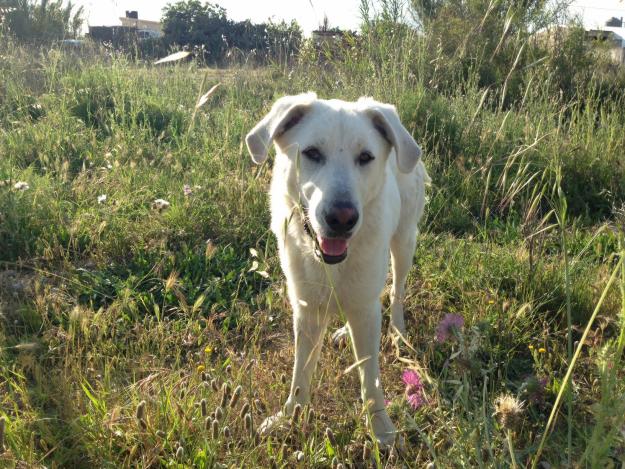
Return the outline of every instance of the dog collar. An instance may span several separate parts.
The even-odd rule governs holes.
[[[313,235],[313,231],[308,215],[308,208],[304,206],[303,205],[302,213],[303,211],[302,216],[303,226],[304,230],[313,241],[315,245],[316,246],[318,245],[317,240],[314,234]]]

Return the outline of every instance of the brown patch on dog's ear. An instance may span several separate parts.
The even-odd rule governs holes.
[[[282,135],[299,123],[304,116],[304,112],[300,109],[297,109],[292,112],[293,115],[287,120],[287,122],[282,125],[280,131],[276,134],[276,138],[277,137]]]
[[[266,159],[270,145],[277,138],[298,124],[305,115],[313,102],[317,99],[316,94],[312,93],[308,93],[294,96],[287,96],[280,99],[275,103],[270,111],[246,136],[246,144],[254,162],[260,164]]]
[[[421,156],[421,149],[414,139],[406,129],[401,122],[394,106],[386,104],[380,103],[370,98],[360,98],[358,102],[362,107],[362,111],[370,116],[373,126],[381,135],[395,150],[399,170],[405,173],[411,172],[417,164]]]
[[[389,137],[386,129],[380,119],[376,116],[374,116],[372,120],[373,122],[373,126],[390,145],[393,145],[393,143]]]

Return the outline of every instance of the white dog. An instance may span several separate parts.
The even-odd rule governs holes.
[[[327,324],[333,314],[344,312],[360,374],[362,398],[376,438],[384,445],[394,442],[396,430],[386,411],[378,361],[381,333],[381,294],[387,277],[390,251],[393,275],[391,295],[391,327],[404,333],[403,303],[406,279],[414,256],[418,222],[424,210],[424,186],[430,180],[420,159],[421,149],[402,124],[394,107],[364,97],[354,102],[318,99],[314,93],[279,98],[268,113],[245,138],[254,162],[261,163],[267,158],[270,143],[275,142],[276,154],[270,192],[271,202],[272,230],[277,237],[281,264],[286,275],[289,298],[294,312],[295,360],[291,387],[285,410],[289,416],[295,405],[309,403],[311,378],[317,363]],[[281,413],[262,424],[267,430],[281,417]]]

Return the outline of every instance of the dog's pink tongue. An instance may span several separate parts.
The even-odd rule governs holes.
[[[319,246],[322,252],[327,255],[332,256],[339,256],[344,254],[347,249],[347,240],[343,239],[331,238],[327,238],[319,237]]]

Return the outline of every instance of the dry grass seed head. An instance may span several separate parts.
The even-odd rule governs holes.
[[[292,413],[291,420],[291,424],[296,424],[299,420],[300,416],[302,412],[302,408],[300,404],[299,403],[294,406]]]
[[[504,429],[513,431],[517,429],[522,420],[524,405],[514,396],[508,394],[497,397],[494,404],[495,410],[494,415],[499,423]]]
[[[307,416],[306,421],[308,425],[312,425],[313,422],[315,418],[315,412],[313,408],[309,408],[307,414]]]
[[[168,292],[170,291],[176,286],[178,278],[178,274],[174,269],[169,275],[165,282],[165,291]]]
[[[145,416],[145,412],[146,402],[145,400],[142,400],[137,406],[135,415],[137,420],[143,420]]]
[[[253,425],[252,417],[250,413],[246,413],[244,417],[244,427],[247,432],[250,433],[252,432]]]
[[[240,411],[239,414],[240,418],[242,418],[243,419],[245,415],[249,412],[250,408],[250,406],[249,402],[246,401],[242,406]]]
[[[35,342],[30,342],[28,343],[21,343],[14,346],[14,349],[20,352],[36,352],[39,348],[40,346],[41,345]]]
[[[4,437],[6,426],[6,418],[1,416],[0,421],[0,452],[4,450]]]
[[[255,399],[254,401],[254,405],[256,409],[259,413],[264,413],[266,409],[266,408],[263,402],[259,399]]]
[[[330,428],[328,426],[325,431],[325,434],[332,447],[336,448],[337,444],[334,434]]]
[[[242,388],[239,384],[235,389],[229,404],[230,408],[234,408],[237,404],[242,392]]]

